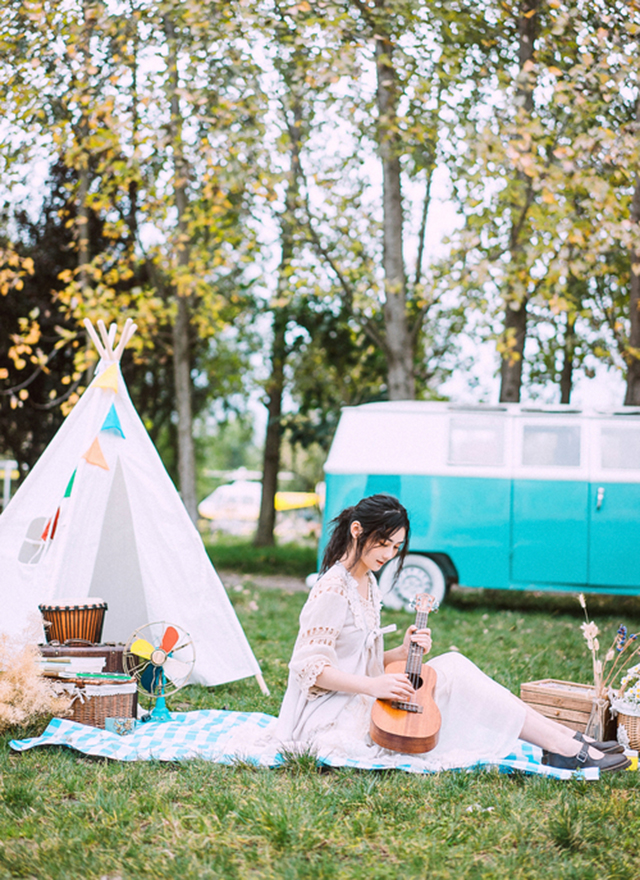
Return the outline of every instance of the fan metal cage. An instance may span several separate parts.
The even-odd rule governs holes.
[[[135,678],[139,693],[144,696],[155,698],[170,696],[186,685],[192,673],[195,662],[195,648],[191,636],[179,626],[162,621],[142,625],[131,635],[123,650],[123,665],[126,672]]]

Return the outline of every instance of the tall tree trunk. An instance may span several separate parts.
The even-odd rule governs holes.
[[[288,295],[289,269],[294,254],[295,210],[298,203],[301,173],[300,161],[302,129],[302,109],[300,99],[293,93],[294,85],[288,82],[292,104],[291,109],[292,123],[288,125],[290,152],[290,164],[285,199],[285,208],[280,220],[281,258],[278,272],[277,299],[280,304],[273,309],[273,334],[271,354],[271,372],[267,388],[267,404],[268,416],[263,461],[262,493],[258,524],[254,542],[257,547],[273,545],[276,514],[275,505],[281,454],[282,430],[281,422],[283,393],[285,384],[285,365],[288,352],[286,333],[289,317]]]
[[[197,510],[195,468],[195,456],[192,432],[192,410],[191,399],[192,389],[189,344],[189,307],[184,297],[177,297],[177,313],[172,330],[173,352],[174,383],[177,418],[178,467],[180,493],[188,513],[193,522],[197,522]]]
[[[629,307],[630,328],[627,359],[627,383],[624,406],[640,406],[640,248],[631,248],[629,253],[630,261]],[[630,218],[640,233],[640,174],[636,174],[634,196],[632,202]],[[636,125],[640,128],[640,94],[636,104]]]
[[[524,348],[526,339],[527,319],[527,300],[523,297],[518,302],[507,297],[503,339],[504,349],[500,372],[501,380],[499,402],[519,402],[521,393]],[[518,21],[519,47],[519,84],[517,90],[517,100],[525,116],[530,117],[533,110],[533,85],[530,81],[525,65],[533,59],[535,48],[535,40],[540,0],[522,0]],[[511,265],[517,265],[520,258],[520,247],[519,236],[524,214],[527,210],[528,194],[531,185],[526,175],[518,172],[522,197],[520,203],[513,206],[510,248]]]
[[[385,303],[384,308],[386,351],[388,371],[388,395],[390,400],[411,399],[415,398],[414,355],[414,342],[408,325],[406,305],[406,282],[403,251],[403,216],[400,156],[401,146],[397,132],[398,85],[396,72],[393,61],[393,45],[390,39],[376,34],[376,57],[378,124],[378,145],[382,166],[383,188],[383,266],[385,282]],[[384,0],[378,0],[378,8],[384,7]]]
[[[573,380],[573,366],[575,346],[575,317],[567,313],[563,350],[563,361],[560,379],[560,388],[561,396],[560,403],[569,405],[571,396]]]
[[[77,223],[78,281],[82,298],[87,302],[91,292],[88,269],[91,259],[89,233],[90,214],[87,202],[89,190],[89,178],[88,155],[84,154],[83,159],[83,165],[80,169],[79,174]],[[85,372],[84,380],[86,387],[92,382],[97,365],[91,357],[87,357],[87,366]],[[85,352],[95,353],[94,345],[88,333],[85,330]]]
[[[262,493],[258,525],[254,542],[256,546],[268,546],[274,544],[275,513],[275,501],[280,463],[282,432],[281,424],[282,402],[284,387],[284,367],[287,355],[286,338],[286,329],[288,322],[287,308],[278,308],[274,313],[272,349],[271,354],[271,373],[267,389],[268,398],[267,402],[268,416],[263,461]]]
[[[83,164],[79,171],[77,222],[78,234],[78,278],[81,293],[83,297],[88,296],[90,288],[87,269],[90,262],[89,225],[90,218],[88,205],[89,181],[88,154],[83,154]]]
[[[195,524],[197,520],[195,453],[192,429],[192,392],[190,338],[190,298],[188,293],[175,288],[177,312],[172,330],[174,381],[176,399],[178,450],[178,473],[180,494],[190,517]],[[175,27],[172,22],[166,19],[165,28],[169,48],[168,61],[170,92],[170,124],[171,142],[174,158],[174,202],[177,214],[176,239],[176,261],[178,274],[189,265],[188,231],[186,218],[188,206],[187,182],[188,172],[184,158],[182,134],[183,123],[178,94],[179,84]]]
[[[519,402],[522,382],[523,355],[526,332],[527,315],[526,304],[522,303],[516,308],[507,307],[504,324],[504,336],[508,352],[502,356],[500,374],[501,380],[499,402]]]
[[[91,261],[90,234],[90,212],[88,204],[90,181],[90,154],[86,146],[86,141],[89,135],[89,122],[86,109],[82,108],[78,132],[78,140],[81,147],[78,190],[77,229],[78,279],[82,299],[87,301],[91,293],[88,268]],[[83,27],[81,47],[84,71],[88,71],[91,66],[90,44],[95,22],[95,5],[92,0],[83,0]],[[96,365],[89,356],[84,381],[88,387],[94,376]],[[87,352],[94,352],[94,346],[89,334],[85,332],[85,348]],[[93,102],[89,100],[90,107]],[[90,90],[88,97],[91,98]]]

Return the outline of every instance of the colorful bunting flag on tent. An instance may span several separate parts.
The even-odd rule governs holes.
[[[97,437],[96,437],[87,452],[82,457],[90,464],[98,466],[108,470],[109,468],[104,456]]]
[[[101,427],[101,431],[112,430],[118,432],[123,439],[126,439],[118,416],[114,405],[113,403]]]
[[[74,470],[66,488],[65,492],[63,497],[66,498],[70,497],[73,487],[77,469]]]
[[[113,391],[118,392],[118,367],[115,363],[110,366],[94,380],[93,385],[100,388]]]
[[[57,527],[60,514],[60,507],[58,507],[52,524],[50,537],[52,541],[56,532]]]

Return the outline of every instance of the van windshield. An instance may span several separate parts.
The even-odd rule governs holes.
[[[548,467],[553,466],[576,467],[580,465],[580,430],[579,426],[530,424],[524,426],[522,457],[522,464],[528,466]]]
[[[601,468],[606,469],[640,469],[640,428],[628,426],[603,426],[601,430]]]

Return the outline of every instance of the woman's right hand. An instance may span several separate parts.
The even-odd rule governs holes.
[[[411,684],[408,677],[405,673],[386,673],[370,679],[372,684],[371,691],[371,695],[378,699],[393,700],[409,700],[415,695],[415,690]]]

